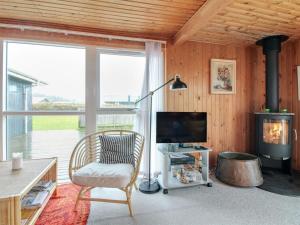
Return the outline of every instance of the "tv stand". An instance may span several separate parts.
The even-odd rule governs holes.
[[[181,188],[194,186],[201,185],[205,185],[212,188],[212,182],[209,177],[209,152],[213,150],[202,146],[198,146],[189,148],[183,148],[179,147],[174,151],[172,151],[168,144],[159,144],[158,149],[160,153],[161,168],[162,172],[160,176],[159,174],[158,180],[163,190],[163,193],[166,194],[168,193],[169,189]],[[201,167],[200,179],[187,184],[184,184],[177,180],[177,178],[172,176],[171,170],[170,159],[170,153],[200,153],[202,157],[201,162],[202,166]]]
[[[193,147],[197,150],[207,150],[209,149],[203,146],[195,146]]]
[[[183,143],[179,143],[179,148],[192,148],[193,146],[193,144],[188,144],[190,143],[187,144]]]

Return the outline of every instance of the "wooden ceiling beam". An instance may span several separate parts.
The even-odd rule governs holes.
[[[174,44],[181,44],[188,40],[200,30],[208,25],[209,21],[213,18],[230,4],[235,1],[233,0],[207,0],[198,10],[184,25],[175,35],[174,38]]]

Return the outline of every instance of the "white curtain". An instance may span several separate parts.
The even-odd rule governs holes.
[[[149,92],[154,90],[158,87],[164,83],[164,59],[160,43],[154,42],[146,42],[145,46],[146,54],[146,62],[144,79],[141,97],[146,96]],[[149,110],[150,112],[150,96],[140,103],[140,107],[137,113],[135,126],[135,130],[145,136],[144,152],[141,167],[141,173],[146,177],[148,177],[149,164],[149,160],[150,123]],[[164,92],[163,88],[154,93],[152,99],[152,117],[151,158],[151,173],[157,172],[158,165],[157,164],[156,132],[156,111],[164,111]]]

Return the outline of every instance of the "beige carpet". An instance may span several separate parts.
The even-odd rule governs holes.
[[[213,187],[209,188],[205,186],[181,189],[170,190],[168,195],[163,195],[161,192],[153,195],[146,195],[136,191],[133,194],[132,204],[133,202],[134,217],[130,218],[127,206],[125,205],[93,202],[91,205],[91,211],[87,225],[203,225],[300,225],[300,198],[283,196],[271,193],[255,188],[238,188],[227,186],[215,180]],[[119,197],[124,195],[121,191],[106,189],[97,189],[92,192],[92,196],[110,196]]]

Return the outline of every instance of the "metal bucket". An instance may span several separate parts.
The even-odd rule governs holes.
[[[216,177],[223,182],[233,186],[248,187],[252,187],[261,185],[263,183],[263,179],[259,160],[257,156],[251,154],[236,152],[223,152],[218,154],[216,173]]]

